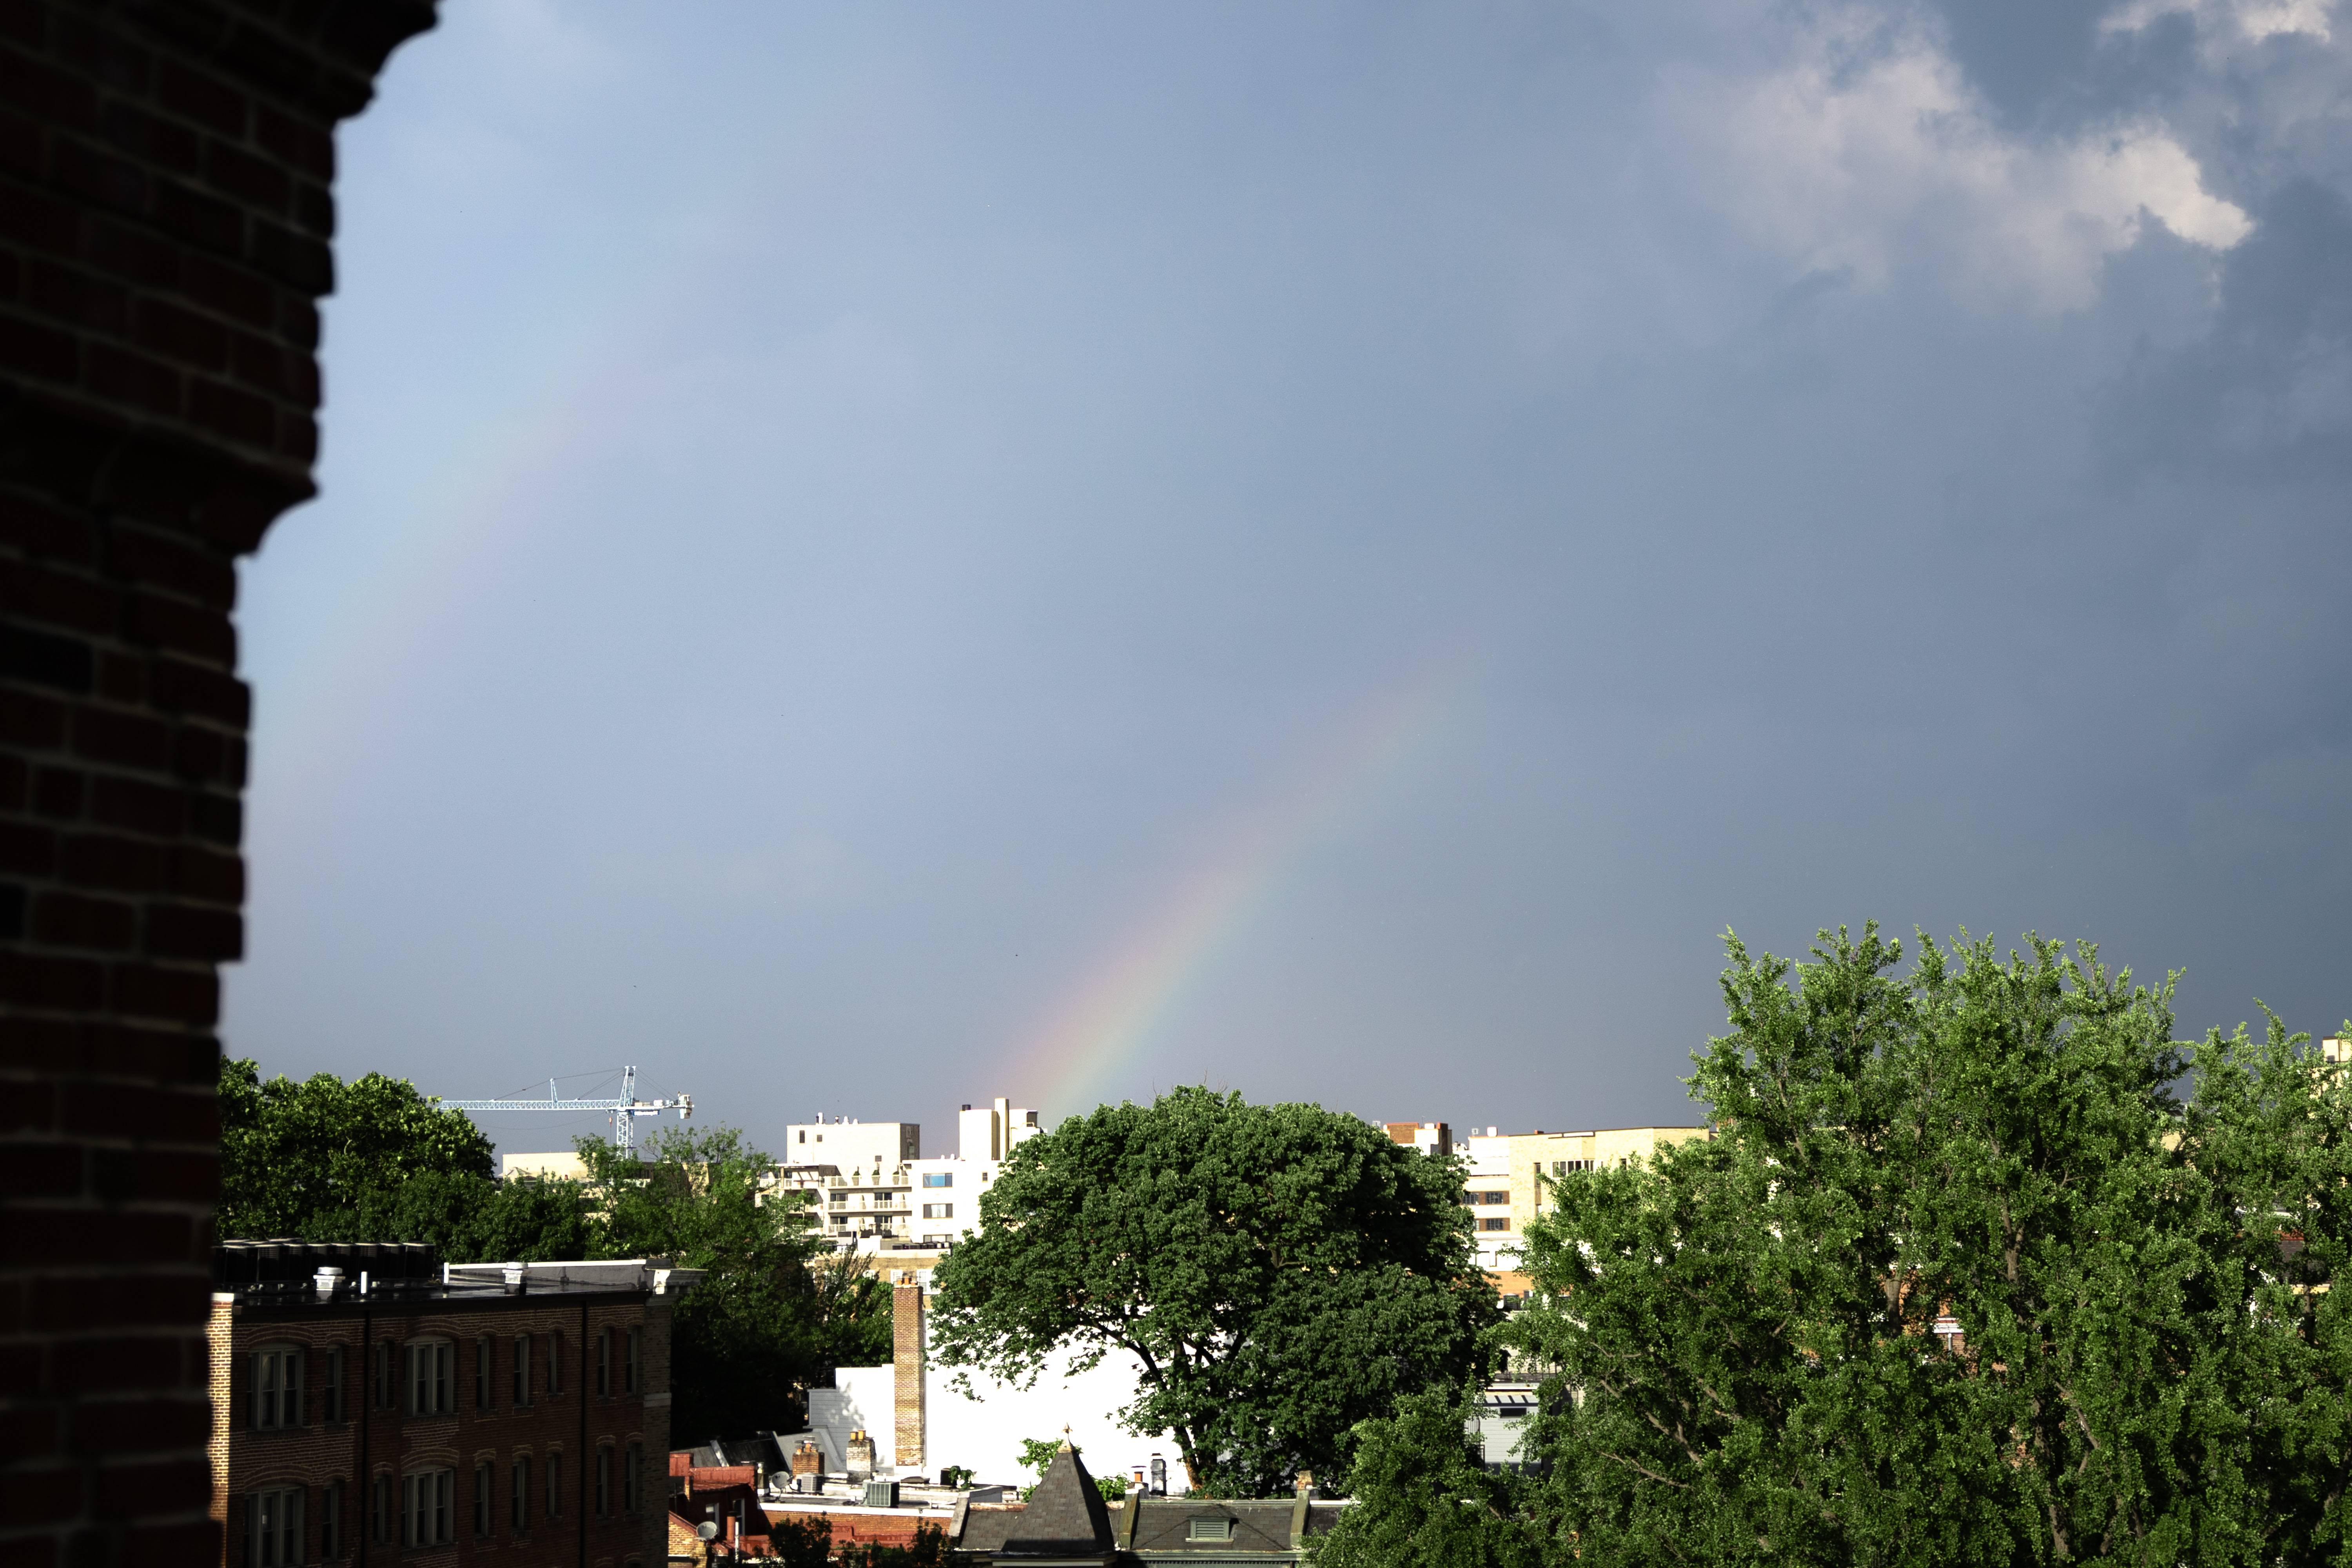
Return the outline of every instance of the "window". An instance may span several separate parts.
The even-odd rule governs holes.
[[[549,1334],[547,1387],[550,1396],[560,1396],[563,1390],[563,1336],[560,1331]]]
[[[1465,1205],[1507,1205],[1511,1201],[1508,1189],[1501,1190],[1471,1190],[1463,1192],[1462,1200]]]
[[[597,1337],[595,1390],[598,1396],[608,1397],[612,1391],[612,1330],[608,1327],[600,1331]]]
[[[301,1382],[303,1352],[298,1346],[265,1346],[252,1355],[252,1426],[257,1430],[279,1430],[300,1426],[302,1412]]]
[[[322,1561],[333,1561],[343,1556],[342,1525],[343,1481],[334,1480],[322,1489],[321,1504],[320,1557]]]
[[[245,1560],[248,1568],[275,1568],[300,1563],[303,1542],[302,1516],[303,1493],[299,1488],[278,1488],[250,1493],[247,1501],[247,1549]]]
[[[921,1205],[921,1217],[928,1219],[952,1218],[952,1205],[948,1203],[937,1203]]]
[[[530,1476],[530,1459],[519,1456],[513,1462],[511,1474],[510,1526],[517,1532],[528,1531],[529,1524],[528,1500]]]
[[[1510,1223],[1507,1217],[1501,1216],[1479,1217],[1477,1224],[1478,1229],[1483,1232],[1508,1231]]]
[[[643,1450],[640,1443],[631,1442],[625,1456],[622,1481],[624,1511],[633,1515],[639,1511]]]
[[[446,1468],[415,1471],[402,1478],[401,1543],[404,1548],[443,1545],[453,1540],[451,1515],[454,1472]]]
[[[920,1239],[924,1247],[944,1248],[949,1245],[950,1237],[944,1235],[926,1234]]]
[[[478,1340],[475,1375],[475,1405],[478,1411],[489,1411],[494,1405],[494,1339],[486,1335]]]
[[[562,1518],[562,1455],[558,1453],[548,1455],[546,1462],[545,1510],[548,1519]]]
[[[1188,1519],[1187,1539],[1191,1541],[1229,1542],[1234,1539],[1234,1520],[1229,1517],[1196,1517]]]
[[[344,1420],[344,1347],[338,1345],[329,1349],[326,1360],[326,1376],[323,1393],[323,1419],[329,1423],[339,1424]]]
[[[531,1335],[524,1334],[515,1338],[512,1373],[512,1402],[516,1407],[527,1406],[530,1402],[530,1366],[532,1345]]]
[[[475,1532],[478,1537],[488,1537],[494,1534],[494,1469],[491,1464],[485,1462],[477,1465],[475,1474]]]
[[[614,1451],[608,1445],[598,1448],[596,1455],[594,1488],[594,1510],[599,1518],[609,1517],[611,1510],[611,1471]]]
[[[947,1188],[952,1186],[952,1173],[924,1173],[922,1178],[922,1186],[929,1188]]]
[[[1525,1419],[1529,1413],[1529,1407],[1523,1405],[1511,1405],[1499,1407],[1497,1414],[1502,1420],[1517,1420]]]
[[[410,1342],[406,1348],[407,1412],[415,1416],[445,1414],[450,1409],[449,1390],[453,1345],[447,1340],[423,1340]]]
[[[1594,1162],[1588,1159],[1558,1161],[1552,1163],[1552,1174],[1559,1176],[1576,1172],[1591,1171],[1594,1166]]]
[[[396,1387],[394,1367],[394,1346],[389,1342],[379,1342],[375,1348],[373,1375],[373,1402],[378,1409],[393,1409],[396,1400]]]
[[[390,1477],[378,1474],[372,1483],[370,1536],[374,1544],[387,1544],[390,1539]]]
[[[631,1327],[626,1331],[625,1354],[625,1393],[634,1395],[641,1392],[640,1376],[642,1348],[642,1328]]]

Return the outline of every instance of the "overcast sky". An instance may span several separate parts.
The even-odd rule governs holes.
[[[1557,1129],[1696,1119],[1679,1079],[1721,1018],[1721,933],[1795,956],[1823,924],[2085,937],[2147,976],[2179,968],[2184,1033],[2274,1008],[2321,1033],[2347,1015],[2347,610],[2352,511],[2352,14],[2318,0],[2011,0],[1936,5],[669,5],[465,0],[397,56],[341,143],[340,289],[327,309],[324,497],[285,519],[245,573],[245,663],[257,690],[248,961],[230,972],[226,1044],[277,1073],[389,1071],[455,1098],[634,1064],[772,1147],[816,1112],[924,1122],[926,1152],[952,1152],[954,1106],[1002,1093],[1055,1118],[1187,1081],[1400,1119]],[[506,1149],[557,1147],[593,1121],[491,1120]]]

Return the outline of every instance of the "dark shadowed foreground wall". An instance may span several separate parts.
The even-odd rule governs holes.
[[[434,24],[431,0],[131,0],[82,4],[0,0],[0,1564],[215,1562],[208,1503],[205,1322],[216,1164],[217,964],[240,955],[247,690],[236,676],[235,565],[285,509],[309,497],[317,447],[319,298],[331,289],[333,128],[368,103],[375,73],[399,41]]]

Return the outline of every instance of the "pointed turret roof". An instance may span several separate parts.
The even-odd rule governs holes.
[[[1114,1550],[1114,1537],[1107,1506],[1096,1483],[1071,1446],[1066,1441],[1058,1449],[1041,1482],[1014,1523],[999,1555],[1066,1558],[1107,1555]]]

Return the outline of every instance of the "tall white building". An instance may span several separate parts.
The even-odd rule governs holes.
[[[1013,1106],[1002,1096],[985,1107],[963,1106],[958,1116],[959,1149],[955,1157],[917,1160],[912,1166],[914,1177],[912,1230],[918,1247],[944,1249],[977,1226],[980,1197],[1016,1146],[1043,1131],[1036,1110]]]
[[[776,1173],[780,1190],[810,1192],[808,1221],[841,1251],[877,1252],[940,1252],[976,1227],[981,1195],[1016,1145],[1042,1131],[1038,1112],[999,1098],[984,1107],[963,1106],[958,1115],[959,1151],[953,1156],[921,1158],[919,1125],[901,1122],[864,1123],[833,1118],[787,1127],[788,1157]],[[893,1267],[927,1278],[929,1260],[908,1259]]]
[[[920,1126],[910,1122],[862,1122],[845,1118],[820,1117],[816,1121],[787,1125],[786,1159],[775,1173],[782,1191],[809,1191],[808,1223],[841,1250],[869,1249],[909,1241],[913,1163],[920,1157]]]

